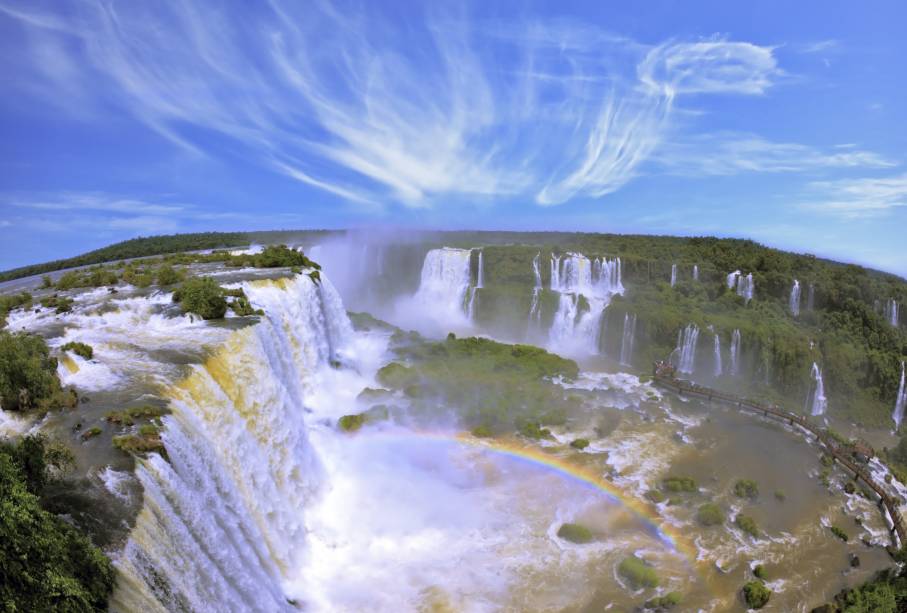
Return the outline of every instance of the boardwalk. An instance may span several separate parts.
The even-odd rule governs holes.
[[[840,443],[825,431],[809,421],[806,417],[786,411],[778,407],[765,405],[657,372],[652,382],[659,386],[687,396],[697,396],[708,400],[721,402],[772,419],[798,426],[816,438],[832,458],[852,473],[855,481],[862,482],[878,496],[880,507],[887,512],[893,526],[891,530],[892,543],[895,549],[907,545],[907,529],[898,507],[898,501],[883,488],[854,457],[853,448]]]

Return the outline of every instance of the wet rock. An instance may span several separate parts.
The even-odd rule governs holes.
[[[849,557],[849,563],[851,568],[856,568],[860,566],[861,562],[859,557],[855,554],[850,554]]]

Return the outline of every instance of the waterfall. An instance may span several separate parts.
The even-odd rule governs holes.
[[[741,275],[737,275],[737,287],[736,292],[739,296],[743,297],[746,303],[747,303],[753,299],[754,291],[754,282],[752,273],[748,273],[745,277]]]
[[[814,311],[815,288],[814,284],[810,283],[808,288],[807,309],[809,311]]]
[[[424,309],[440,317],[446,316],[446,323],[461,321],[469,314],[469,308],[475,297],[475,292],[471,290],[470,250],[444,247],[430,250],[425,257],[421,273],[420,284],[414,298],[415,302]]]
[[[560,294],[558,306],[549,334],[549,340],[555,349],[588,353],[598,353],[601,317],[613,294],[622,294],[624,290],[621,280],[621,259],[596,258],[593,262],[580,253],[568,253],[561,256],[551,256],[551,289]],[[589,306],[588,311],[580,312],[580,297]]]
[[[726,281],[728,289],[734,289],[738,279],[741,274],[741,271],[737,270],[727,275]]]
[[[483,252],[480,250],[478,254],[478,266],[476,288],[484,288],[484,273],[483,256]]]
[[[173,413],[163,418],[165,427],[162,436],[170,461],[153,454],[137,464],[135,475],[143,487],[143,506],[121,556],[115,561],[119,574],[118,587],[111,600],[112,610],[292,611],[286,590],[307,549],[304,510],[324,482],[324,471],[309,442],[303,408],[317,388],[316,372],[329,371],[333,360],[344,361],[352,329],[340,299],[325,276],[317,284],[304,275],[298,275],[292,280],[246,282],[243,288],[253,306],[266,310],[260,323],[232,332],[225,345],[203,364],[194,366],[186,378],[166,392]]]
[[[812,416],[819,416],[824,414],[827,408],[827,399],[825,394],[823,378],[820,367],[814,362],[812,366],[811,372],[815,385],[813,391],[807,399],[807,406]]]
[[[469,288],[469,297],[467,307],[467,317],[471,322],[475,322],[476,305],[478,298],[478,290],[481,289],[477,286]]]
[[[899,327],[899,303],[893,299],[889,299],[886,304],[885,311],[885,317],[889,324],[894,327]]]
[[[693,268],[693,280],[695,281],[699,281],[699,269],[698,265],[694,265]]]
[[[800,297],[801,291],[799,281],[795,279],[792,286],[789,299],[789,307],[792,314],[795,317],[799,316],[800,312]]]
[[[714,369],[713,373],[715,377],[720,377],[723,373],[720,338],[719,333],[714,333]]]
[[[695,367],[695,361],[696,345],[698,340],[699,328],[693,324],[689,324],[686,328],[678,332],[677,352],[679,357],[678,371],[685,374],[693,374]]]
[[[537,253],[533,259],[532,264],[534,279],[534,284],[532,296],[532,300],[529,313],[529,318],[531,322],[534,318],[536,321],[540,320],[541,314],[539,306],[541,290],[542,290],[542,280],[540,270],[540,253]]]
[[[895,408],[893,412],[892,417],[896,425],[896,430],[898,430],[903,420],[905,409],[907,406],[907,388],[905,388],[905,362],[901,362],[902,370],[899,387],[896,399]]]
[[[670,284],[672,288],[676,285],[677,275],[677,266],[676,264],[672,264],[671,273],[671,279]]]
[[[621,348],[620,357],[620,364],[626,366],[630,366],[632,361],[635,338],[636,320],[637,322],[636,314],[626,313],[625,315]]]
[[[730,348],[730,373],[733,377],[739,374],[739,367],[740,351],[741,335],[739,329],[735,329],[733,332]]]

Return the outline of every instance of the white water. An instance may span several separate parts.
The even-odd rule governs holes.
[[[540,252],[533,258],[532,264],[534,279],[534,286],[532,292],[532,299],[529,314],[529,318],[530,322],[534,321],[539,322],[541,315],[540,308],[540,295],[543,287],[540,269]]]
[[[484,288],[484,275],[483,252],[479,250],[478,257],[478,266],[476,288]]]
[[[672,288],[676,285],[677,277],[677,266],[676,264],[672,264],[671,273],[671,279],[670,284]]]
[[[753,298],[754,294],[754,282],[752,273],[748,273],[745,277],[741,275],[737,277],[737,294],[742,297],[743,297],[746,303],[750,302]]]
[[[907,406],[907,387],[905,387],[905,363],[902,361],[901,365],[902,369],[900,380],[899,388],[897,393],[895,407],[892,416],[896,426],[896,430],[899,429],[904,417],[905,409]]]
[[[470,304],[475,297],[475,292],[471,290],[470,250],[445,247],[431,250],[425,256],[422,268],[419,287],[413,299],[415,304],[423,314],[440,325],[465,325],[468,321]]]
[[[899,327],[899,303],[893,299],[889,299],[886,304],[885,311],[885,317],[889,324],[894,327]]]
[[[620,356],[620,364],[626,366],[630,366],[632,362],[635,340],[636,320],[637,322],[636,314],[626,313],[625,315]]]
[[[812,416],[819,416],[825,414],[827,407],[827,399],[825,394],[824,383],[821,371],[817,363],[813,363],[811,371],[811,375],[814,380],[814,388],[807,400],[807,405]]]
[[[693,268],[693,280],[695,281],[699,281],[699,269],[698,265],[694,265]]]
[[[730,348],[730,373],[733,377],[739,374],[739,365],[740,351],[741,335],[739,329],[735,329],[732,334],[732,338]]]
[[[795,317],[799,316],[800,312],[800,301],[801,291],[799,281],[795,279],[792,286],[789,299],[789,307],[792,314]]]
[[[569,354],[593,354],[598,352],[602,314],[614,294],[622,294],[624,290],[621,280],[621,260],[596,259],[592,261],[582,254],[568,253],[562,256],[551,256],[551,289],[560,294],[558,305],[549,333],[549,341],[552,349]],[[589,306],[588,310],[580,310],[580,298]]]
[[[728,289],[734,289],[738,279],[741,274],[741,271],[737,270],[728,274],[726,281]]]
[[[720,377],[723,373],[721,349],[720,341],[720,337],[718,333],[714,333],[714,364],[713,375],[716,377]]]
[[[693,374],[695,367],[695,360],[696,348],[699,332],[699,328],[693,324],[689,324],[686,328],[678,332],[678,341],[676,350],[679,357],[678,372],[685,374]]]

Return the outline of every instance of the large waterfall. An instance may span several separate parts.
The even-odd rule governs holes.
[[[529,315],[530,322],[534,321],[538,322],[541,316],[540,303],[540,295],[543,288],[542,280],[540,270],[540,252],[533,258],[532,264],[534,279],[534,284],[532,292],[532,298]]]
[[[892,416],[896,426],[896,429],[899,429],[904,417],[905,409],[907,406],[907,387],[905,387],[905,363],[902,361],[901,365],[902,369],[899,387],[896,399],[895,407]]]
[[[894,327],[899,327],[899,303],[893,299],[889,299],[886,303],[885,310],[885,317],[889,324]]]
[[[827,408],[827,399],[825,394],[824,383],[821,370],[816,362],[812,364],[811,375],[814,381],[813,391],[807,399],[807,406],[810,410],[810,414],[814,416],[819,416],[824,414]]]
[[[722,357],[721,352],[720,335],[716,332],[714,335],[714,364],[713,375],[716,377],[720,377],[723,373]]]
[[[633,357],[634,343],[635,345],[636,314],[626,313],[625,315],[620,356],[620,364],[626,366],[631,365]]]
[[[619,258],[612,260],[597,258],[591,261],[588,257],[577,253],[568,253],[561,256],[551,255],[551,290],[560,293],[558,308],[548,335],[553,348],[564,351],[578,351],[584,353],[596,353],[598,349],[602,313],[613,295],[623,293],[624,289],[621,282],[621,264]]]
[[[431,250],[426,254],[423,264],[419,287],[414,297],[414,302],[438,320],[455,323],[465,323],[465,318],[474,313],[475,290],[471,283],[471,272],[470,268],[471,250],[445,247]]]
[[[741,274],[741,271],[735,270],[727,275],[726,283],[728,289],[734,289]]]
[[[801,291],[799,281],[795,279],[792,286],[789,299],[789,307],[792,314],[795,317],[799,316],[800,312],[800,299]]]
[[[741,337],[739,329],[735,329],[732,334],[730,349],[730,373],[733,377],[739,374],[740,349]]]
[[[736,289],[737,295],[743,297],[746,303],[752,300],[754,295],[754,281],[752,272],[744,276],[739,270],[735,270],[727,275],[726,281],[728,289]]]
[[[694,324],[689,324],[686,328],[678,332],[677,353],[679,361],[677,369],[680,373],[689,374],[693,374],[695,367],[695,359],[697,340],[698,342],[699,328]]]
[[[293,610],[288,600],[299,596],[286,589],[306,553],[305,507],[323,483],[323,470],[309,443],[304,416],[309,397],[316,392],[316,373],[344,360],[352,331],[339,297],[325,277],[319,284],[300,274],[293,280],[254,282],[243,284],[251,303],[268,314],[260,323],[234,332],[223,347],[168,392],[172,414],[164,418],[163,438],[170,462],[155,454],[138,464],[136,475],[144,489],[144,504],[122,556],[116,562],[121,579],[112,603],[112,610],[190,610],[194,611]]]

